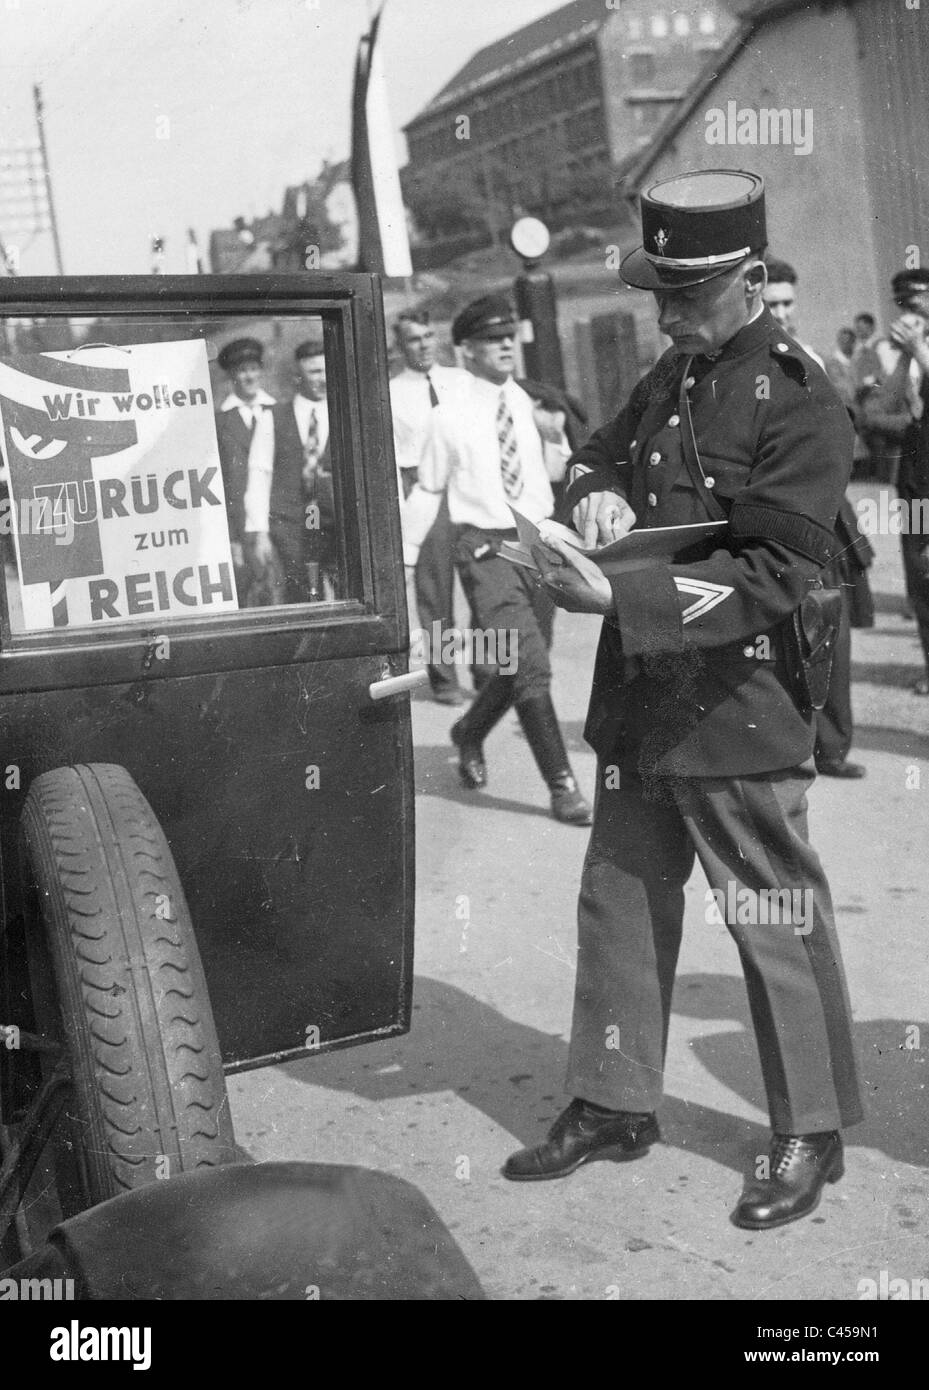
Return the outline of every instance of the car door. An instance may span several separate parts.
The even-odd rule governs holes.
[[[0,812],[4,920],[14,933],[18,915],[17,840],[19,809],[32,778],[56,766],[92,762],[121,763],[138,783],[167,833],[196,930],[226,1068],[233,1070],[404,1031],[409,1026],[412,967],[413,855],[412,756],[408,694],[387,683],[407,673],[407,624],[380,288],[376,276],[106,278],[68,281],[6,280],[0,290],[0,409],[8,498],[0,659],[0,730],[5,786]],[[259,344],[262,398],[242,410],[225,349],[244,341]],[[325,391],[312,402],[298,354],[309,344],[324,369]],[[262,469],[253,435],[267,438]]]

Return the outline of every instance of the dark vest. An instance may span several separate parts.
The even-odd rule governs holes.
[[[216,412],[216,428],[218,449],[225,493],[229,533],[231,542],[242,542],[244,530],[244,500],[247,482],[248,460],[251,441],[251,430],[242,420],[239,410],[235,409]]]
[[[320,471],[328,476],[318,479],[316,496],[306,494],[302,478],[304,455],[292,403],[281,403],[272,407],[274,430],[274,461],[270,505],[270,519],[272,524],[296,524],[303,528],[307,504],[315,500],[320,508],[321,523],[324,528],[331,527],[334,521],[332,481],[328,471],[330,467],[329,439],[319,461]]]

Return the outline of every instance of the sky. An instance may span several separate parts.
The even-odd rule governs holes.
[[[166,238],[166,271],[185,272],[186,228],[193,225],[205,252],[210,230],[279,208],[285,186],[316,175],[323,159],[337,160],[349,155],[351,89],[358,41],[375,7],[371,0],[0,0],[0,148],[35,136],[32,83],[43,85],[47,145],[66,274],[148,272],[152,235]],[[559,7],[560,0],[387,0],[380,34],[400,163],[406,160],[400,126],[417,113],[477,49]],[[51,237],[43,233],[19,247],[21,274],[55,273]]]

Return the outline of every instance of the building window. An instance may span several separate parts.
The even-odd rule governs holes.
[[[699,31],[703,34],[713,34],[716,29],[716,18],[714,14],[708,11],[703,11],[699,18]]]
[[[658,14],[652,18],[650,27],[652,36],[656,38],[663,38],[667,37],[669,31],[667,18],[662,14]]]
[[[630,69],[632,85],[638,87],[651,85],[654,81],[656,69],[654,55],[647,53],[638,53],[630,56]]]
[[[686,37],[690,31],[690,21],[688,15],[683,13],[676,13],[673,18],[673,29],[675,34],[679,36]]]

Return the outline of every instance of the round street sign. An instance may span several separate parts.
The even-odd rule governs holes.
[[[515,252],[524,259],[533,260],[540,259],[548,249],[550,242],[550,233],[544,222],[534,217],[522,217],[513,225],[510,235],[510,243]]]

